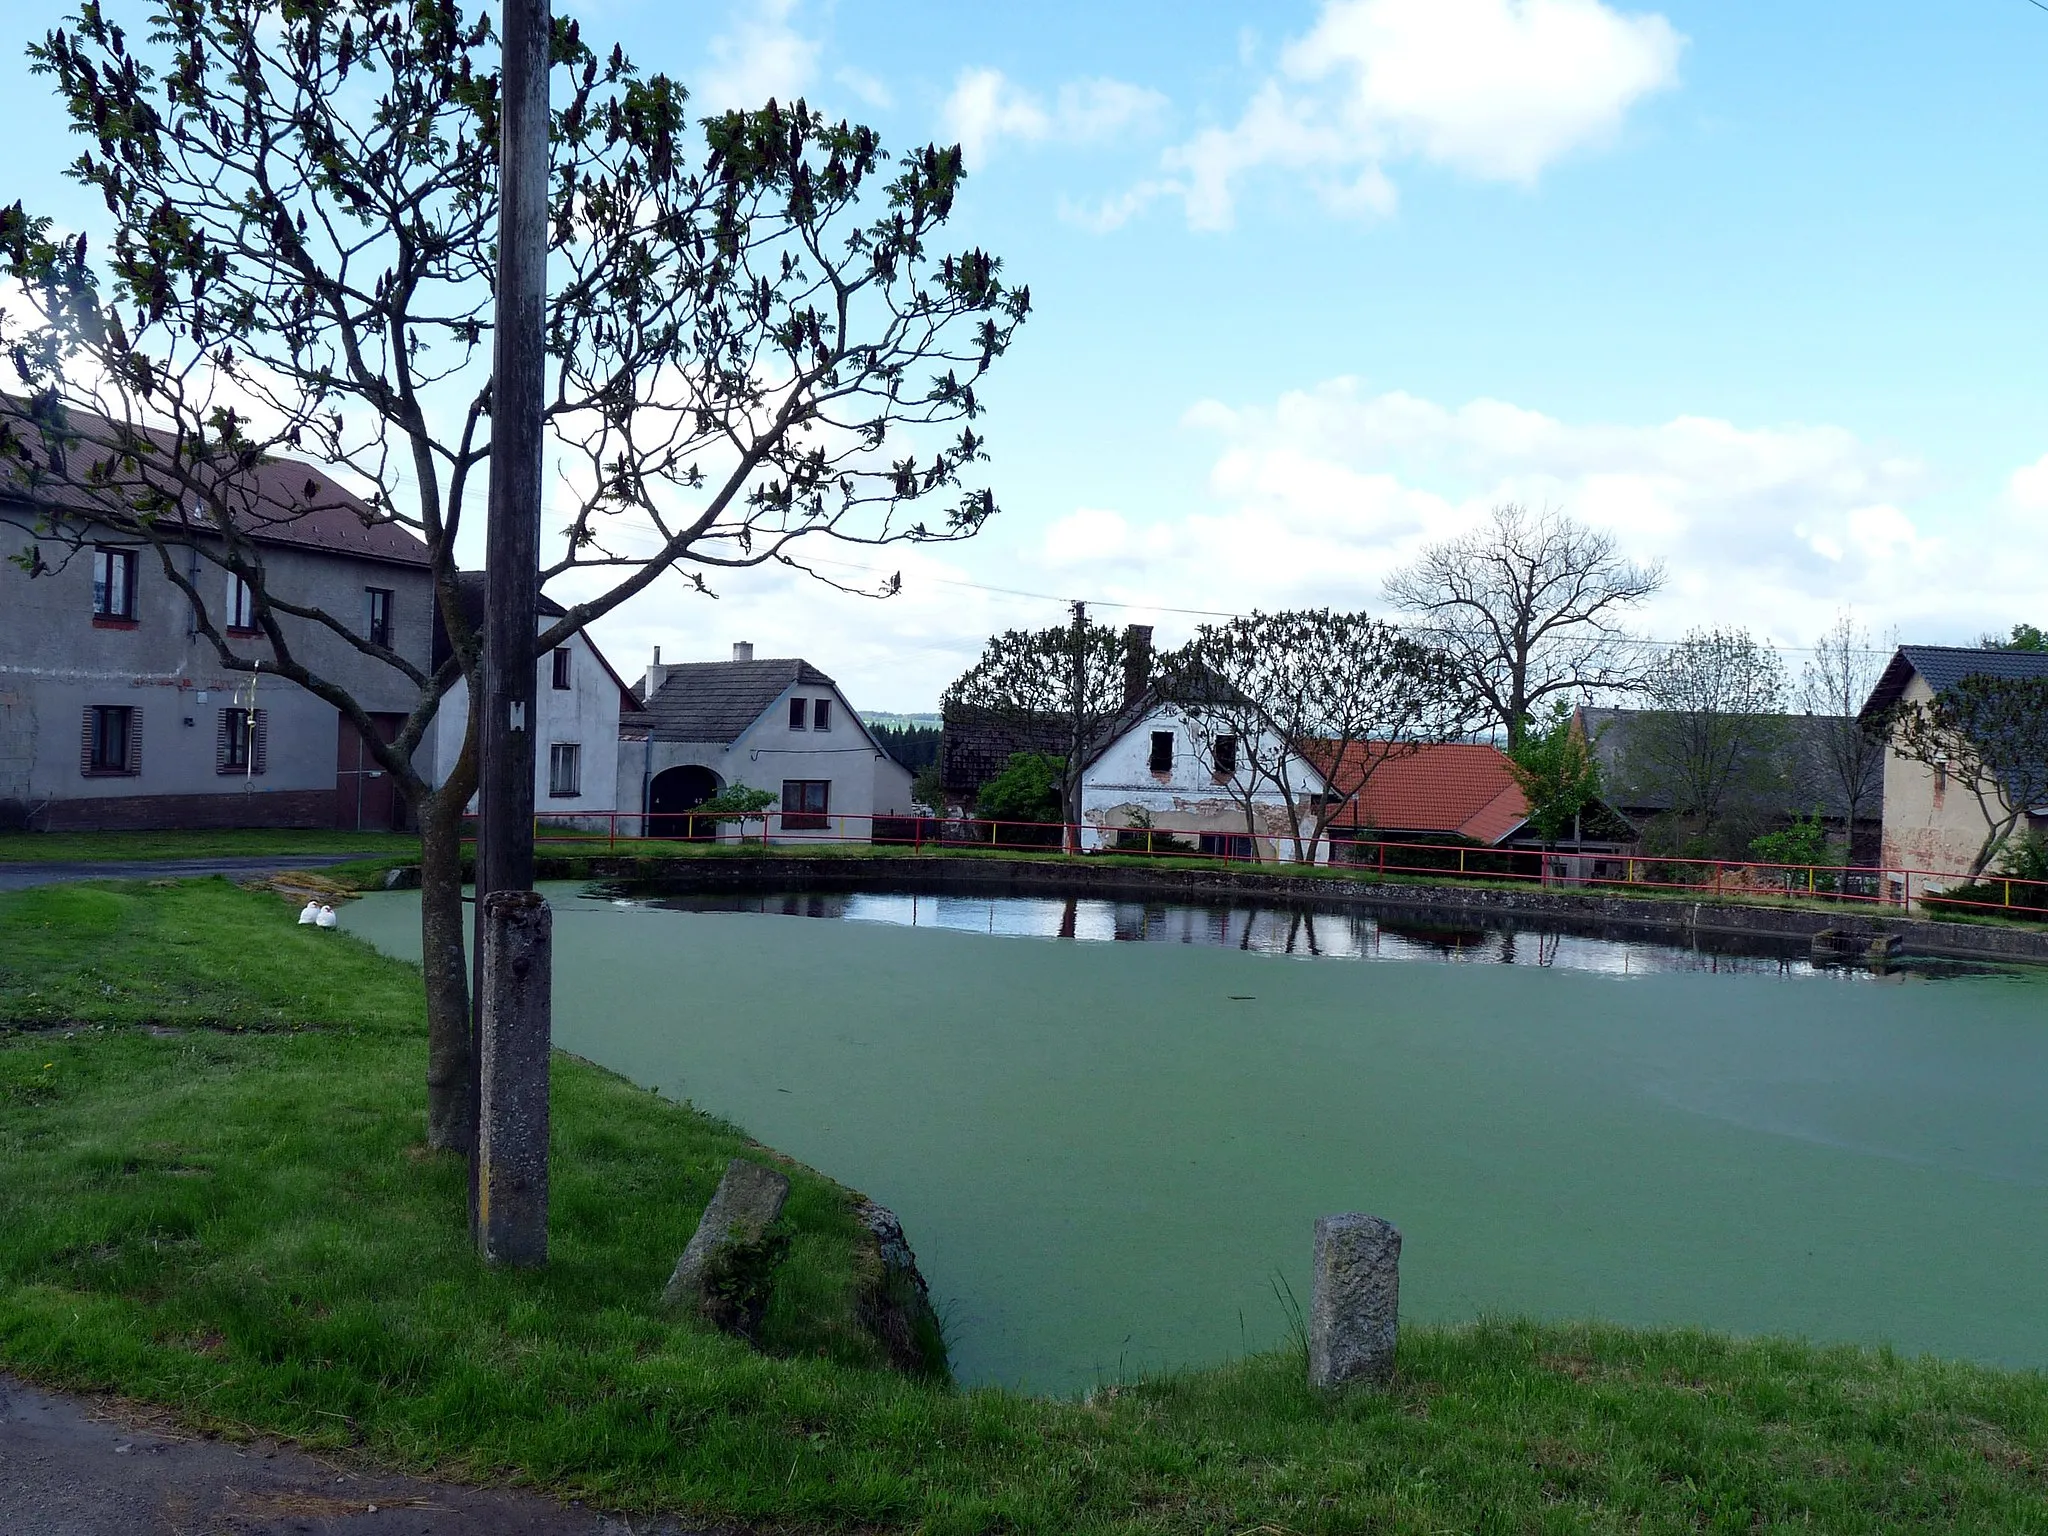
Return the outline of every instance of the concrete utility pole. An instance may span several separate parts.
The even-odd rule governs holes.
[[[1071,603],[1072,623],[1072,647],[1070,661],[1070,754],[1067,772],[1070,779],[1078,774],[1086,746],[1083,737],[1086,702],[1086,638],[1087,614],[1085,601],[1076,600]],[[1077,805],[1063,806],[1062,819],[1072,818],[1063,833],[1063,847],[1067,853],[1080,853],[1079,809]]]
[[[472,1229],[487,1262],[538,1266],[547,1254],[548,1045],[551,924],[544,904],[532,895],[539,524],[542,477],[551,15],[548,0],[504,0],[502,14],[502,92],[499,250],[495,299],[490,492],[486,559],[480,817],[477,840],[477,1034],[472,1055],[478,1082],[478,1144],[472,1164]]]

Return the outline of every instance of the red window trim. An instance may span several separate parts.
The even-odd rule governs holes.
[[[134,630],[139,628],[139,619],[106,615],[95,614],[92,617],[92,624],[95,628],[119,630]]]

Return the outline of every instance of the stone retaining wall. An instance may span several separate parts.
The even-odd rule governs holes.
[[[939,894],[1066,896],[1195,903],[1247,899],[1357,909],[1424,922],[1525,923],[1599,936],[1640,936],[1684,944],[1701,940],[1803,944],[1828,927],[1865,935],[1898,934],[1908,955],[2048,964],[2048,931],[1936,922],[1846,906],[1841,911],[1628,897],[1593,891],[1357,882],[1333,877],[1276,874],[1225,865],[1212,869],[1158,868],[1082,861],[913,856],[831,857],[770,854],[677,859],[617,855],[567,858],[543,855],[536,860],[536,878],[634,881],[696,892],[846,892],[910,887]]]

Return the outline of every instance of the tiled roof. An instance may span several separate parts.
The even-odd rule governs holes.
[[[1340,789],[1370,772],[1364,788],[1332,823],[1339,828],[1370,828],[1378,831],[1455,835],[1493,846],[1508,838],[1526,822],[1528,807],[1502,752],[1489,744],[1434,744],[1391,755],[1383,742],[1347,746],[1333,776]]]
[[[320,550],[416,567],[430,564],[428,546],[411,532],[341,486],[319,468],[297,460],[272,457],[230,483],[224,496],[241,531],[256,542]],[[0,477],[0,495],[61,511],[87,509],[95,504],[91,496],[75,484],[80,467],[74,466],[70,480],[49,477],[30,487]],[[22,418],[17,403],[0,397],[0,411],[15,416],[14,427],[32,461],[42,464],[43,452],[37,429]],[[194,516],[191,523],[196,531],[205,531],[205,519]]]
[[[1984,675],[2013,680],[2048,678],[2048,652],[1965,647],[1914,646],[1900,646],[1881,676],[1861,714],[1867,717],[1897,703],[1916,672],[1938,693],[1971,675]]]
[[[941,784],[947,792],[971,803],[985,784],[1006,770],[1012,753],[1033,752],[1064,756],[1069,748],[1070,725],[1056,718],[1019,718],[988,711],[955,707],[944,710],[940,756]]]
[[[650,698],[645,698],[646,720],[655,741],[732,743],[792,686],[835,687],[833,680],[799,657],[761,660],[674,664],[667,666],[663,686]],[[634,697],[642,697],[643,685],[634,686]]]
[[[1823,743],[1823,733],[1843,723],[1847,717],[1802,715],[1779,716],[1781,760],[1770,773],[1757,776],[1773,787],[1774,802],[1764,808],[1788,815],[1805,815],[1817,810],[1837,821],[1846,815],[1845,797]],[[1634,725],[1654,711],[1582,707],[1578,717],[1600,765],[1604,799],[1618,811],[1638,817],[1670,810],[1674,798],[1669,788],[1653,781],[1644,767],[1630,756]],[[1882,754],[1873,754],[1866,768],[1859,808],[1861,819],[1876,820],[1881,814],[1883,779]]]

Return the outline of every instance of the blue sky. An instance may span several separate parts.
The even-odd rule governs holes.
[[[630,675],[658,642],[671,658],[717,655],[735,638],[825,666],[864,708],[926,709],[992,628],[1053,621],[1057,603],[981,590],[989,586],[1126,604],[1103,616],[1157,621],[1169,640],[1195,620],[1170,611],[1320,603],[1375,607],[1384,572],[1507,497],[1564,506],[1672,572],[1644,628],[1665,636],[1702,622],[1744,623],[1790,647],[1810,642],[1844,606],[1875,630],[1945,641],[2048,616],[2048,377],[2044,379],[2048,14],[2024,0],[1952,0],[1944,5],[1576,0],[1341,0],[1238,8],[1190,4],[663,4],[600,0],[577,10],[589,34],[683,77],[707,107],[795,92],[873,123],[891,144],[962,138],[973,172],[956,224],[1031,284],[1038,310],[990,389],[992,470],[1005,515],[971,546],[847,557],[906,574],[905,596],[883,605],[828,594],[786,577],[728,578],[715,605],[665,584],[599,629],[599,640]],[[9,63],[0,127],[19,148],[7,196],[89,218],[53,173],[64,147],[43,87]],[[9,18],[32,24],[46,9],[15,2]]]

